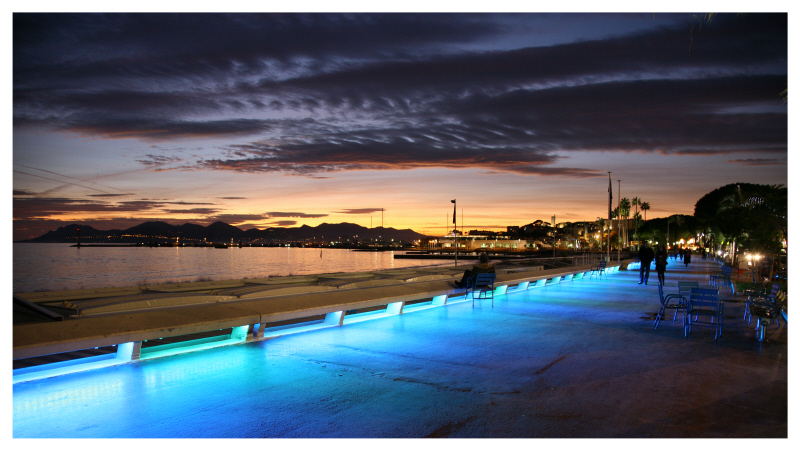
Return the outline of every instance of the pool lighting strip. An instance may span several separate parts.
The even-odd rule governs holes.
[[[234,327],[230,334],[182,341],[173,343],[142,348],[142,342],[118,343],[116,353],[101,356],[87,357],[17,369],[13,370],[13,384],[124,364],[134,361],[151,359],[256,341],[292,334],[351,324],[463,302],[470,300],[465,294],[451,297],[446,294],[433,297],[430,302],[417,303],[406,306],[406,302],[388,303],[385,309],[347,315],[345,310],[328,313],[322,321],[302,322],[295,326],[270,328],[264,323]],[[581,271],[573,274],[520,282],[512,287],[508,284],[496,286],[494,296],[515,293],[565,282],[589,278],[590,271]],[[610,266],[605,269],[606,273],[619,272],[619,266]]]

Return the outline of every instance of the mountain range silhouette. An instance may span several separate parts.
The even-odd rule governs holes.
[[[207,226],[188,223],[176,226],[162,221],[149,221],[124,230],[115,229],[109,230],[99,230],[87,225],[71,224],[46,233],[39,237],[21,242],[60,243],[64,242],[75,243],[79,232],[81,243],[139,243],[148,241],[152,238],[160,242],[179,240],[189,242],[220,242],[241,241],[246,243],[259,242],[266,244],[312,240],[319,241],[371,241],[375,240],[411,242],[427,237],[410,229],[399,229],[381,227],[369,228],[350,223],[329,224],[325,223],[312,227],[305,225],[293,228],[277,227],[262,229],[253,228],[246,230],[218,221]]]

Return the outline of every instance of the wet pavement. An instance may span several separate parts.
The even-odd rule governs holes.
[[[522,437],[787,437],[787,325],[771,326],[766,343],[758,343],[754,329],[743,322],[743,297],[733,297],[726,288],[720,292],[726,301],[723,336],[715,342],[713,329],[697,328],[685,339],[681,316],[674,323],[669,317],[654,331],[653,321],[659,306],[655,270],[650,285],[638,285],[638,271],[619,271],[605,278],[577,280],[496,297],[493,309],[490,301],[465,302],[263,341],[162,358],[13,385],[13,437],[200,437],[379,437]],[[666,291],[677,292],[677,281],[695,280],[705,287],[708,273],[719,266],[713,261],[696,260],[687,268],[679,261],[669,260]]]

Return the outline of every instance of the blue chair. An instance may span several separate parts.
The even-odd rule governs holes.
[[[719,290],[715,288],[691,288],[691,292],[687,306],[684,312],[684,324],[685,336],[692,332],[692,326],[712,327],[715,331],[715,341],[721,336],[723,323],[723,303],[719,298]]]
[[[486,299],[485,295],[488,294],[492,300],[492,307],[493,309],[494,289],[494,284],[496,277],[496,273],[478,273],[473,277],[468,278],[466,296],[470,296],[470,292],[472,294],[473,308],[474,308],[475,291],[479,292],[479,299]]]
[[[784,308],[786,304],[786,293],[779,290],[775,296],[770,296],[755,299],[747,308],[750,317],[757,316],[757,323],[755,328],[758,332],[758,340],[762,342],[766,339],[766,330],[772,322],[780,326],[780,316],[787,318]]]
[[[688,299],[691,293],[691,288],[699,288],[699,282],[693,281],[679,281],[678,284],[679,290],[678,288],[678,293],[684,296]]]
[[[681,294],[673,294],[663,295],[663,286],[660,284],[658,285],[661,307],[656,317],[654,324],[654,328],[657,329],[661,320],[668,309],[675,309],[675,314],[673,320],[674,322],[677,317],[677,312],[680,310],[685,310],[688,302],[688,297]]]
[[[602,275],[606,275],[605,269],[606,270],[607,263],[606,261],[602,261],[597,265],[595,265],[590,268],[590,279],[594,273],[595,274],[599,277],[602,273]]]
[[[728,266],[723,266],[720,271],[711,273],[709,276],[709,285],[713,287],[718,288],[722,285],[729,286],[731,291],[735,296],[736,292],[735,286],[731,280],[731,276],[733,268]]]
[[[771,291],[767,292],[767,289],[764,287],[760,289],[750,289],[744,290],[743,294],[747,295],[747,300],[745,306],[744,320],[749,324],[750,322],[750,308],[754,301],[758,299],[763,302],[765,299],[774,298],[780,290],[780,284],[777,283],[772,285]]]

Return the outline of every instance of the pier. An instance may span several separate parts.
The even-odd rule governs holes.
[[[476,300],[474,307],[452,283],[462,271],[369,275],[335,275],[305,286],[302,282],[274,284],[271,296],[255,283],[220,283],[192,297],[218,297],[209,302],[187,301],[179,286],[157,306],[145,306],[152,294],[133,293],[72,300],[84,306],[83,318],[21,325],[14,328],[14,358],[23,360],[94,347],[125,347],[111,354],[120,360],[104,367],[23,381],[26,370],[14,372],[14,437],[683,437],[787,437],[787,323],[771,326],[767,341],[758,343],[754,329],[744,323],[742,297],[722,291],[726,303],[724,335],[715,343],[712,331],[699,329],[684,338],[682,322],[665,319],[655,331],[652,322],[659,305],[654,272],[650,285],[637,286],[638,274],[624,263],[604,275],[589,274],[589,267],[553,269],[521,268],[499,272],[494,302]],[[677,281],[695,280],[704,285],[717,262],[698,260],[688,267],[670,262],[666,290],[677,291]],[[211,332],[223,328],[224,338],[199,338],[181,352],[180,340],[148,347],[145,343]]]

